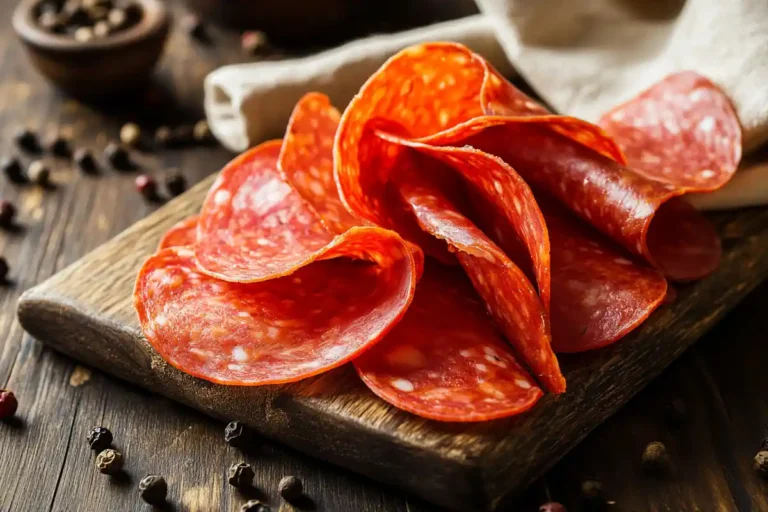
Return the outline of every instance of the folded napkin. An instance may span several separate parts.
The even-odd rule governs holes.
[[[391,35],[367,38],[315,56],[291,61],[257,63],[229,66],[212,72],[206,80],[206,111],[213,131],[226,146],[237,151],[282,131],[295,101],[306,91],[317,90],[327,93],[338,107],[343,107],[372,72],[389,56],[406,46],[423,41],[442,40],[461,42],[487,57],[503,74],[512,74],[512,65],[556,111],[594,121],[611,107],[630,98],[671,72],[690,69],[705,75],[722,87],[732,98],[743,126],[745,151],[751,151],[768,140],[768,0],[672,0],[649,2],[642,0],[477,0],[481,15]],[[768,165],[765,158],[750,158],[727,186],[714,193],[692,196],[691,201],[703,209],[721,209],[768,203]]]

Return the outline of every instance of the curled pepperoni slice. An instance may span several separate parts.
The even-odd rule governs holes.
[[[434,265],[427,268],[415,296],[413,304],[403,319],[383,341],[354,360],[356,370],[369,388],[389,403],[420,416],[441,421],[460,422],[483,421],[515,415],[530,409],[542,396],[541,390],[516,360],[470,284],[457,269]]]
[[[414,277],[413,261],[406,252],[403,257],[389,257],[396,252],[402,252],[401,241],[392,236],[389,240],[377,239],[375,249],[389,260],[385,266],[338,258],[319,262],[299,269],[290,276],[257,283],[232,283],[216,279],[199,272],[190,247],[170,247],[149,258],[142,267],[136,283],[134,298],[141,326],[147,340],[167,362],[188,374],[217,383],[248,386],[289,382],[309,377],[341,365],[376,343],[398,322],[412,300]],[[371,244],[369,233],[359,231],[353,243],[363,246]]]

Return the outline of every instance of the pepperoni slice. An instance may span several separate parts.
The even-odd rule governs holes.
[[[177,223],[168,230],[159,243],[158,251],[168,247],[194,245],[196,238],[196,231],[198,220],[198,216],[194,215],[183,220]]]
[[[679,189],[694,192],[712,191],[726,184],[736,171],[742,155],[742,132],[735,110],[729,99],[721,89],[705,77],[690,70],[670,75],[629,101],[612,109],[600,119],[599,124],[622,148],[631,167],[648,178],[668,183]]]
[[[403,319],[383,341],[354,360],[355,368],[368,387],[377,395],[399,408],[430,419],[453,422],[483,421],[515,415],[530,409],[542,396],[541,390],[517,361],[471,286],[457,269],[433,265],[428,267],[421,281],[412,305]]]
[[[398,322],[412,300],[414,277],[413,261],[410,257],[391,258],[389,265],[377,265],[345,259],[325,260],[299,269],[290,276],[252,284],[232,283],[216,279],[198,272],[191,247],[170,247],[149,258],[140,271],[136,284],[134,298],[141,326],[147,340],[167,362],[186,373],[216,383],[248,386],[291,382],[318,374],[341,365],[376,343]],[[402,242],[392,236],[388,245],[378,239],[378,250],[382,255],[402,250]],[[361,245],[370,244],[369,234],[362,232],[355,242]]]

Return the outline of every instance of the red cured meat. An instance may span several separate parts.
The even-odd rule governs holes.
[[[742,153],[742,133],[738,118],[729,99],[719,87],[706,78],[692,71],[685,71],[668,76],[631,100],[612,109],[601,118],[599,124],[622,148],[631,167],[649,178],[668,183],[679,189],[698,192],[715,190],[728,182],[737,169]]]
[[[531,408],[542,396],[541,390],[516,360],[470,284],[457,269],[435,265],[428,267],[416,293],[413,304],[403,319],[383,341],[354,360],[356,370],[370,389],[389,403],[420,416],[437,420],[455,422],[484,421],[518,414]]]
[[[391,257],[393,252],[402,252],[402,243],[393,237],[386,241],[377,240],[379,253],[389,261],[389,265],[376,265],[345,259],[325,260],[300,269],[290,276],[252,284],[231,283],[212,278],[199,272],[195,264],[193,251],[188,247],[173,247],[162,250],[145,262],[137,279],[134,298],[141,326],[147,340],[166,361],[184,372],[216,383],[247,386],[290,382],[318,374],[345,363],[380,340],[399,320],[412,300],[414,273],[412,258]],[[364,233],[356,243],[370,244]]]
[[[196,231],[198,216],[194,215],[183,220],[177,223],[169,229],[160,241],[158,249],[159,250],[169,247],[191,245],[195,243],[196,235]]]

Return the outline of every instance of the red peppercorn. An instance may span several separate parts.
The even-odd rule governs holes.
[[[16,397],[12,391],[2,389],[0,392],[0,420],[8,418],[14,415],[17,410],[18,404]]]
[[[151,177],[147,175],[139,175],[135,180],[135,184],[137,191],[141,194],[147,199],[155,199],[157,196],[157,184],[155,180]]]

